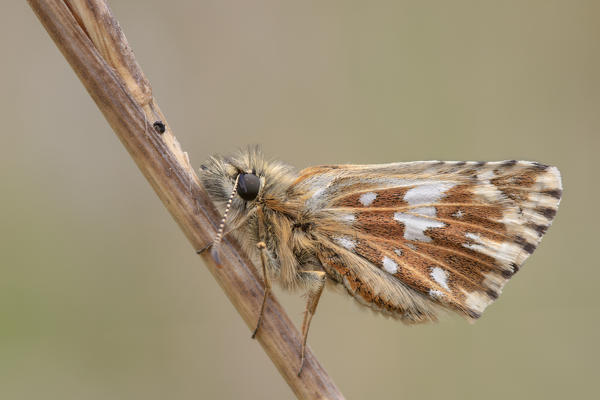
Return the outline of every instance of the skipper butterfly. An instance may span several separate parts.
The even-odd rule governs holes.
[[[217,245],[223,235],[226,218],[228,229],[262,268],[265,292],[253,337],[259,329],[272,281],[276,281],[285,289],[303,289],[307,294],[307,303],[302,326],[301,373],[308,330],[325,283],[339,284],[361,304],[410,324],[435,321],[441,309],[453,310],[471,320],[479,318],[487,306],[498,298],[505,284],[533,252],[553,220],[562,195],[561,177],[557,168],[529,161],[474,162],[427,161],[370,165],[326,165],[307,168],[299,172],[280,162],[266,160],[258,148],[250,148],[230,157],[214,156],[201,168],[200,178],[209,195],[224,216],[213,250],[213,255],[218,256]]]

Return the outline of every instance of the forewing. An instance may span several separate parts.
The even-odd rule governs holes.
[[[486,307],[499,296],[504,285],[535,249],[554,218],[562,193],[560,174],[557,168],[527,161],[481,162],[442,162],[432,161],[364,166],[347,165],[315,167],[304,170],[294,185],[303,194],[308,213],[313,213],[318,223],[318,232],[324,236],[323,247],[342,255],[346,264],[361,261],[381,271],[386,284],[395,283],[407,287],[425,297],[430,301],[461,312],[472,318],[478,318]],[[363,264],[363,268],[353,268],[353,273],[361,280],[361,271],[368,276],[371,286],[379,284]],[[323,260],[330,267],[336,263]],[[378,292],[376,287],[370,287],[370,292]]]

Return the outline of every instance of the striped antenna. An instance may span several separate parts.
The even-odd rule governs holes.
[[[228,200],[223,217],[220,224],[218,229],[217,234],[213,242],[211,253],[217,265],[220,266],[220,260],[218,254],[218,246],[222,239],[225,225],[228,214],[230,210],[233,199],[236,193],[239,179],[240,174],[238,174],[235,181],[232,192]]]

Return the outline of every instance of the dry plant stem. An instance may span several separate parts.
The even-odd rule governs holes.
[[[202,188],[186,154],[181,149],[153,98],[150,85],[136,62],[117,21],[104,1],[96,0],[27,0],[41,22],[78,76],[142,172],[179,225],[195,249],[206,248],[212,240],[220,217]],[[313,354],[307,349],[304,369],[300,377],[295,375],[299,364],[300,335],[279,304],[271,297],[267,303],[265,313],[257,339],[298,398],[307,399],[319,398],[342,399],[342,395]],[[222,268],[218,269],[207,251],[202,256],[207,266],[251,330],[255,327],[264,292],[260,277],[238,244],[224,237],[220,251]],[[167,127],[166,133],[159,134],[151,126],[159,118]]]

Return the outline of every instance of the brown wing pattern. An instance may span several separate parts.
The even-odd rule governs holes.
[[[537,246],[553,219],[562,193],[560,174],[556,168],[525,161],[509,161],[489,163],[467,162],[438,162],[434,161],[366,166],[331,166],[311,168],[303,171],[296,184],[308,196],[304,199],[308,212],[314,213],[319,223],[318,230],[324,237],[322,242],[324,267],[356,297],[374,308],[396,314],[409,321],[422,321],[436,318],[428,302],[458,311],[472,318],[478,318],[486,307],[499,296],[505,283],[520,267]]]

